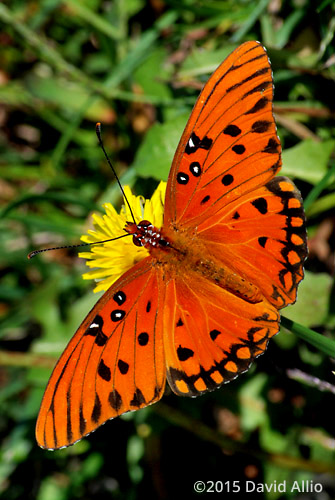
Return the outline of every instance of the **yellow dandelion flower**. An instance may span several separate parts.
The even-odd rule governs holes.
[[[148,250],[143,247],[138,247],[133,244],[132,237],[127,237],[114,241],[93,245],[89,252],[80,252],[79,257],[87,259],[86,265],[93,270],[83,274],[83,279],[95,279],[98,283],[93,292],[105,291],[122,275],[136,263],[149,255]],[[96,243],[107,239],[116,238],[124,234],[124,228],[127,221],[132,221],[132,217],[128,206],[125,201],[119,214],[110,202],[103,205],[106,214],[101,216],[97,214],[93,214],[93,230],[88,230],[88,234],[81,237],[81,240],[87,243]],[[149,220],[154,226],[158,228],[162,227],[163,221],[163,212],[166,186],[166,182],[161,182],[154,193],[150,200],[146,199],[142,196],[137,196],[132,193],[129,186],[124,186],[124,191],[134,214],[135,219],[137,223],[143,220]]]

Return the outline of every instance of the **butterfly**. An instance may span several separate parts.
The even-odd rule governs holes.
[[[273,83],[270,63],[266,51],[259,42],[249,41],[235,49],[212,75],[198,98],[177,148],[167,182],[163,225],[159,229],[147,220],[127,222],[125,231],[132,236],[134,244],[148,249],[149,255],[125,272],[105,293],[84,320],[61,356],[51,376],[43,398],[36,427],[37,442],[44,449],[58,449],[73,444],[110,419],[129,411],[139,409],[158,401],[162,397],[167,381],[174,394],[193,397],[215,389],[246,371],[254,359],[265,351],[269,339],[279,331],[280,309],[295,302],[298,284],[303,278],[303,264],[307,254],[305,219],[300,193],[288,178],[276,175],[281,167],[281,148],[272,111]]]

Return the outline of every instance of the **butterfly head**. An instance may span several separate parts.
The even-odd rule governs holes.
[[[142,246],[148,249],[159,246],[160,247],[167,247],[170,243],[162,237],[161,230],[155,227],[150,221],[146,220],[141,220],[138,224],[131,222],[127,221],[126,225],[124,229],[127,233],[133,235],[133,241],[134,245],[138,246]]]

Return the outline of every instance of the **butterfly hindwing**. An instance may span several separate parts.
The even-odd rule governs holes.
[[[86,318],[68,345],[53,371],[43,398],[36,429],[37,441],[41,447],[49,449],[60,448],[72,444],[91,432],[107,420],[128,411],[139,409],[160,399],[164,390],[166,376],[164,360],[161,322],[162,300],[159,276],[152,265],[152,259],[148,257],[135,266],[118,280],[103,296]]]
[[[264,299],[254,302],[247,302],[205,279],[197,277],[189,277],[189,279],[176,278],[168,283],[166,291],[164,323],[164,341],[168,381],[173,391],[180,395],[195,396],[207,391],[212,390],[229,381],[248,369],[252,361],[266,349],[268,341],[279,330],[279,314],[275,307]]]
[[[307,254],[305,219],[301,196],[294,184],[287,177],[277,176],[263,186],[242,196],[237,200],[229,205],[218,214],[214,226],[211,220],[206,221],[198,226],[198,237],[205,242],[206,248],[224,266],[256,285],[265,297],[279,309],[295,301],[298,283],[303,279],[303,264]]]

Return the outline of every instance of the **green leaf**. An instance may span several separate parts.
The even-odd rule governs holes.
[[[266,424],[261,426],[260,433],[260,441],[262,448],[272,453],[285,453],[287,446],[287,436],[285,436],[276,430],[272,429],[270,425],[269,419],[267,419]]]
[[[304,205],[306,212],[312,205],[312,209],[315,210],[315,208],[313,205],[322,192],[327,186],[333,176],[334,176],[335,172],[335,162],[331,167],[326,173],[319,183],[315,185],[308,195],[305,199],[304,201]],[[331,205],[334,206],[335,204]]]
[[[321,142],[316,142],[310,139],[306,139],[295,146],[284,151],[282,156],[283,160],[283,165],[282,174],[290,176],[309,182],[314,185],[320,181],[325,174],[330,157],[331,154],[335,146],[335,140],[329,140]]]
[[[169,73],[164,66],[166,59],[166,50],[160,47],[153,52],[133,74],[134,79],[142,88],[145,94],[151,95],[155,95],[166,98],[171,98],[171,93],[169,87],[164,81],[169,77]]]
[[[207,51],[205,58],[203,49],[195,47],[182,65],[181,69],[178,73],[179,80],[188,80],[193,77],[206,74],[206,75],[210,75],[227,56],[236,48],[238,44],[225,44],[224,47],[220,47],[219,49]]]
[[[82,85],[73,82],[69,83],[51,76],[41,76],[35,73],[29,76],[26,80],[27,88],[32,96],[44,101],[44,103],[50,106],[51,104],[62,109],[66,116],[72,112],[80,112],[85,117],[93,121],[102,120],[100,121],[108,120],[110,111],[106,106],[106,102],[102,99],[96,97],[90,101],[89,98],[90,94],[89,90]]]
[[[324,324],[327,317],[332,283],[332,279],[327,273],[319,273],[317,274],[306,271],[304,280],[300,283],[298,293],[298,299],[295,306],[287,307],[283,313],[285,317],[302,325],[308,327],[313,327]]]
[[[178,116],[174,119],[163,124],[155,124],[148,132],[137,153],[133,166],[141,177],[152,177],[158,180],[166,180],[168,176],[174,154],[182,133],[187,121],[189,113]]]
[[[243,386],[239,393],[240,404],[241,408],[241,425],[244,430],[251,431],[258,427],[266,422],[267,416],[265,412],[265,406],[264,399],[261,394],[267,381],[267,378],[265,374],[258,374],[246,380],[248,381]]]

